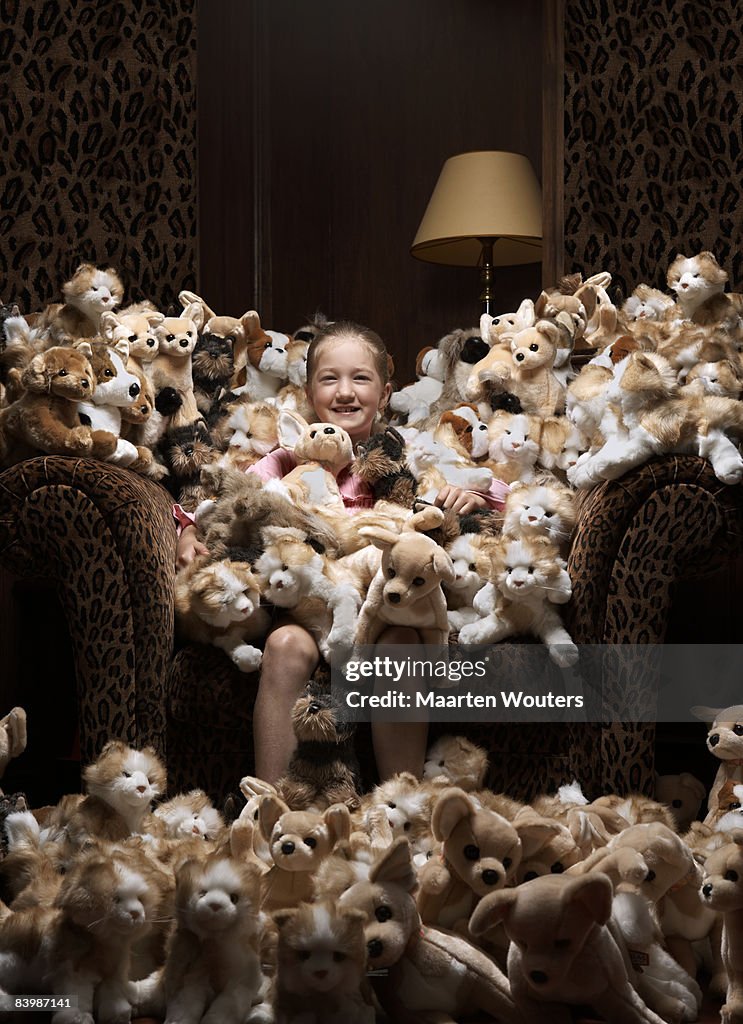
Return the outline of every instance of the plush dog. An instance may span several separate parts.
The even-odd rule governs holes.
[[[574,1019],[568,1007],[590,1005],[610,1024],[662,1024],[661,1019],[649,1009],[630,983],[622,952],[608,927],[612,906],[612,884],[607,876],[594,872],[578,878],[562,874],[541,876],[513,888],[501,890],[481,899],[470,920],[470,931],[478,937],[502,922],[509,939],[508,974],[512,995],[524,1024],[569,1024]]]
[[[105,441],[114,443],[113,451],[105,456],[106,461],[123,466],[143,465],[151,462],[151,453],[142,446],[138,447],[121,437],[122,410],[137,405],[142,389],[139,376],[126,370],[130,344],[125,340],[120,340],[112,347],[105,343],[81,341],[77,343],[77,349],[89,358],[94,373],[96,384],[90,396],[78,403],[78,416],[81,423],[90,427],[94,438],[94,454],[102,458],[108,446]]]
[[[399,535],[372,527],[362,528],[361,533],[383,552],[381,565],[372,582],[359,614],[355,641],[358,646],[375,644],[381,633],[390,625],[410,626],[418,630],[423,643],[447,645],[449,632],[445,600],[441,587],[442,579],[451,582],[455,576],[451,560],[441,547],[420,531],[432,528],[443,523],[443,514],[440,509],[429,507],[411,517]]]
[[[149,365],[158,353],[159,342],[154,330],[155,326],[163,321],[165,315],[153,309],[144,309],[136,312],[104,312],[100,319],[101,334],[108,344],[113,346],[122,339],[129,343],[129,355],[126,368],[133,372],[135,368],[148,371]]]
[[[330,690],[316,682],[309,682],[306,693],[297,699],[292,710],[292,723],[298,746],[292,755],[286,774],[277,784],[277,791],[292,810],[322,810],[336,803],[343,803],[352,811],[359,806],[358,786],[359,768],[354,746],[355,729],[351,723],[342,721],[342,711]]]
[[[375,991],[384,1010],[394,1024],[435,1021],[439,1024],[451,1024],[479,1011],[507,1024],[516,1024],[522,1020],[512,1003],[507,980],[490,958],[463,937],[441,929],[422,926],[412,893],[416,885],[409,846],[404,839],[397,839],[371,867],[368,878],[352,885],[337,899],[338,907],[361,909],[366,915],[365,936],[369,968],[375,972],[372,978]]]
[[[274,864],[262,881],[262,908],[269,911],[292,906],[312,898],[313,878],[320,862],[331,853],[339,841],[349,839],[351,828],[351,818],[347,807],[343,804],[332,805],[322,813],[307,811],[293,811],[278,797],[267,795],[260,800],[258,810],[260,832],[268,844]]]
[[[91,455],[94,449],[94,441],[90,428],[81,425],[77,414],[78,402],[91,395],[95,387],[95,376],[87,353],[67,347],[53,347],[35,356],[18,376],[23,389],[22,397],[0,411],[0,464],[6,467],[42,452],[63,455]],[[106,452],[106,439],[97,434],[96,452]],[[113,443],[108,446],[108,452],[113,451]]]
[[[355,458],[352,465],[352,472],[370,487],[376,504],[380,501],[385,501],[407,508],[412,508],[417,495],[417,487],[415,479],[407,466],[405,451],[405,440],[397,430],[388,426],[382,432],[372,435],[369,440],[358,444]]]
[[[414,425],[430,416],[431,405],[439,399],[442,393],[445,370],[443,355],[438,349],[429,346],[420,350],[416,357],[416,373],[418,380],[402,389],[393,393],[390,399],[389,406],[392,412],[405,417],[405,422],[409,425]]]
[[[198,303],[191,303],[179,317],[167,317],[155,326],[155,332],[158,342],[158,354],[150,365],[150,373],[156,395],[156,408],[163,418],[160,430],[160,436],[168,426],[177,427],[188,425],[199,419],[201,414],[197,405],[193,388],[192,355],[198,339],[198,332],[203,322],[203,309]]]
[[[422,428],[434,428],[441,414],[463,402],[480,401],[479,396],[470,396],[467,392],[468,382],[475,365],[485,358],[490,348],[490,343],[483,338],[479,327],[466,329],[456,329],[439,340],[436,347],[441,356],[443,367],[443,387],[440,397],[431,404],[429,417],[420,424]],[[482,412],[487,412],[486,402]]]
[[[259,314],[252,310],[245,313],[241,319],[242,335],[236,338],[234,353],[234,361],[235,369],[230,388],[237,393],[246,393],[251,399],[260,401],[276,398],[281,386],[287,379],[288,367],[287,347],[290,340],[288,335],[266,330],[261,326]]]
[[[722,958],[727,977],[727,990],[725,1003],[721,1010],[721,1020],[728,1024],[739,1024],[743,1019],[743,974],[741,968],[743,964],[743,895],[741,883],[743,876],[743,831],[737,830],[730,834],[731,841],[708,855],[705,865],[701,894],[704,904],[723,915]]]
[[[691,773],[683,772],[676,775],[656,775],[655,784],[655,795],[657,799],[668,807],[674,819],[677,831],[681,833],[685,832],[691,824],[697,818],[706,794],[705,785]]]
[[[343,502],[336,479],[338,473],[350,464],[353,457],[353,444],[347,432],[341,427],[322,422],[308,423],[297,413],[287,410],[281,410],[278,419],[279,445],[295,454],[298,465],[278,481],[270,483],[296,503],[314,507],[327,505],[344,513]]]
[[[433,806],[432,827],[434,838],[442,844],[440,858],[431,858],[419,871],[420,890],[417,900],[419,912],[424,923],[450,928],[462,934],[467,934],[467,923],[474,907],[482,897],[507,885],[513,878],[521,858],[521,841],[513,825],[496,812],[480,806],[465,791],[452,786],[441,793]]]
[[[273,919],[278,927],[278,962],[274,1003],[276,1024],[374,1024],[376,1017],[370,983],[366,975],[366,946],[364,934],[365,913],[353,908],[339,908],[332,900],[301,904],[274,912]]]
[[[433,433],[434,439],[457,451],[462,458],[469,461],[476,462],[487,456],[489,447],[488,422],[481,420],[476,406],[470,403],[458,405],[453,409],[442,414],[438,424]]]
[[[513,365],[504,388],[517,396],[525,413],[543,416],[564,412],[565,388],[555,375],[553,369],[561,336],[558,327],[549,321],[539,321],[534,326],[519,332],[512,337],[510,342]]]
[[[555,819],[538,814],[528,805],[519,810],[512,819],[512,823],[521,841],[522,857],[515,874],[516,885],[546,874],[560,874],[583,859],[583,853],[567,826]]]
[[[711,722],[706,741],[708,750],[721,761],[707,799],[708,818],[714,816],[719,809],[719,792],[727,780],[736,783],[743,783],[743,704],[722,709],[698,706],[691,709],[693,714],[704,721]]]

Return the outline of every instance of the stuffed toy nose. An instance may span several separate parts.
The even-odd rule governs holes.
[[[499,880],[499,872],[493,869],[487,869],[482,872],[482,880],[487,885],[495,885]]]
[[[400,602],[401,598],[400,594],[396,592],[392,592],[387,595],[389,602],[393,604],[396,604]]]
[[[179,342],[180,347],[187,348],[189,343],[187,339],[181,339]]]
[[[373,939],[367,945],[368,956],[373,959],[381,956],[383,952],[383,945],[382,941],[378,939]]]
[[[714,889],[711,883],[706,883],[702,888],[702,894],[708,899]]]
[[[281,844],[281,852],[286,855],[290,855],[294,852],[295,848],[295,844],[292,842],[286,842]]]

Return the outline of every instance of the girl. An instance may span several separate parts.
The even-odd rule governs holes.
[[[307,395],[319,421],[343,427],[355,444],[369,438],[390,397],[389,358],[383,342],[375,332],[350,322],[338,321],[325,326],[312,342],[307,353]],[[284,774],[296,742],[291,723],[291,710],[317,665],[320,657],[316,642],[308,631],[284,617],[275,624],[266,639],[253,720],[256,776],[273,783]],[[377,766],[381,780],[406,769],[421,777],[427,740],[427,721],[402,723],[372,722],[372,736]],[[446,485],[438,494],[435,504],[462,514],[483,507],[502,507],[508,486],[496,480],[487,495]],[[345,507],[350,511],[374,506],[369,488],[346,468],[336,477]],[[293,453],[279,448],[248,468],[265,480],[284,477],[296,465]],[[199,554],[209,554],[189,517],[176,516],[184,527],[178,542],[177,560],[180,568]],[[421,642],[416,630],[406,627],[390,627],[380,636],[380,644],[415,644]]]

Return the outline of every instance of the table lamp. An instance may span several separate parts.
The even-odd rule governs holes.
[[[411,248],[412,255],[427,262],[460,266],[480,267],[482,312],[492,313],[493,267],[540,262],[542,252],[541,189],[529,158],[519,154],[501,151],[474,151],[451,157],[444,164]]]

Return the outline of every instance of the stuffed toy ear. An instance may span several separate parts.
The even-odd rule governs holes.
[[[34,392],[41,392],[45,391],[49,383],[49,379],[46,368],[44,354],[42,353],[35,356],[24,370],[21,377],[21,383],[24,389]]]
[[[278,797],[269,794],[261,798],[258,806],[259,815],[258,820],[261,833],[264,839],[269,843],[274,826],[281,816],[289,810],[288,806]]]
[[[351,828],[351,818],[347,805],[338,803],[333,805],[326,809],[323,815],[324,820],[328,829],[332,846],[342,840],[348,841],[350,836]]]
[[[252,340],[262,335],[262,331],[259,314],[254,310],[249,310],[241,318],[241,323],[245,333],[245,340]]]
[[[184,310],[195,304],[199,305],[202,311],[203,321],[204,322],[215,317],[216,315],[201,297],[195,293],[187,290],[183,290],[179,293],[178,298]]]
[[[720,708],[713,708],[706,706],[693,706],[690,710],[692,715],[703,722],[713,723],[724,709]]]
[[[469,932],[476,937],[484,934],[501,921],[506,922],[520,890],[513,889],[503,889],[483,897],[477,905],[469,921]]]
[[[560,331],[556,324],[546,321],[541,321],[536,324],[536,330],[541,334],[553,342],[553,344],[557,345],[560,339]]]
[[[101,313],[100,322],[101,333],[107,341],[112,342],[114,337],[114,333],[116,329],[121,323],[116,313],[109,311]]]
[[[432,562],[434,571],[442,582],[450,583],[454,582],[456,575],[452,560],[448,554],[442,547],[434,553]]]
[[[290,451],[294,449],[308,425],[306,420],[302,416],[295,412],[287,409],[282,409],[279,414],[277,428],[278,426],[278,437],[280,445]]]
[[[161,323],[165,318],[163,313],[156,311],[146,311],[144,315],[147,321],[150,326],[155,326]]]
[[[566,888],[565,898],[581,903],[591,918],[601,925],[606,924],[611,915],[613,896],[613,888],[609,877],[600,872],[580,877],[573,883]]]
[[[435,506],[427,506],[409,517],[403,524],[403,529],[412,531],[423,532],[433,529],[441,525],[444,520],[444,514],[442,510]]]
[[[527,298],[522,301],[517,311],[517,317],[528,326],[532,326],[536,318],[534,303],[532,300]]]
[[[457,787],[452,787],[443,791],[437,800],[432,813],[431,826],[434,838],[440,842],[445,842],[462,819],[474,815],[475,811],[474,805],[465,792]]]
[[[420,377],[423,372],[423,361],[425,356],[430,352],[435,351],[431,345],[423,348],[417,353],[415,367],[416,375]]]
[[[74,346],[79,352],[89,359],[93,357],[93,350],[90,342],[86,341],[81,341]]]
[[[530,807],[526,807],[517,814],[512,823],[518,834],[522,844],[522,861],[535,855],[545,844],[553,836],[561,833],[565,827],[553,819],[543,817],[535,812]]]
[[[113,345],[113,348],[122,358],[125,362],[129,357],[130,348],[128,340],[122,338]]]
[[[411,862],[410,846],[406,837],[398,837],[392,844],[382,857],[373,865],[369,873],[369,883],[391,883],[401,886],[405,891],[410,892],[418,885],[417,878]]]
[[[368,526],[360,528],[359,535],[368,538],[372,544],[383,551],[387,550],[396,544],[399,539],[398,535],[381,527]]]

